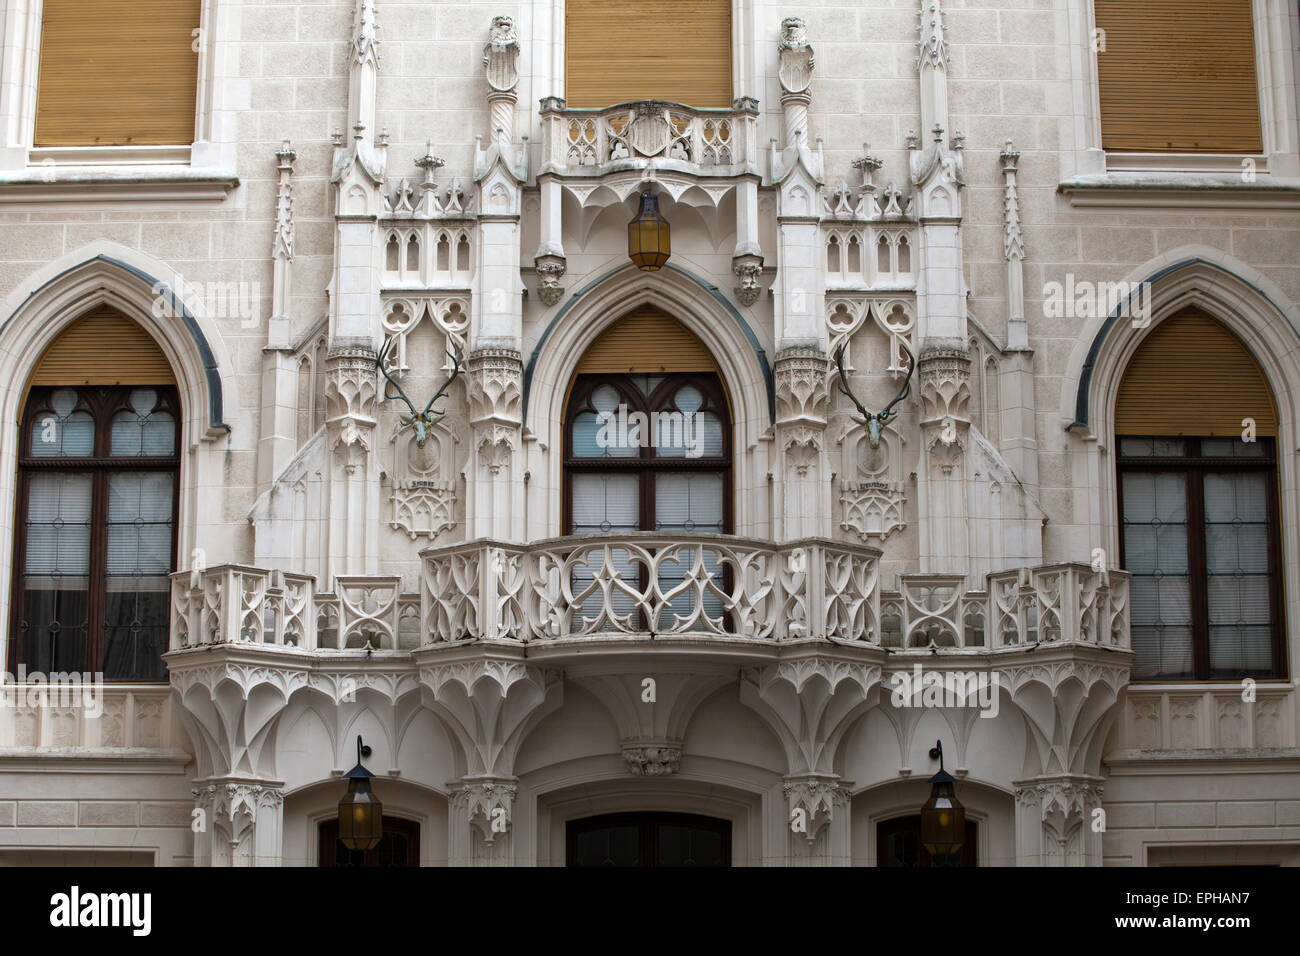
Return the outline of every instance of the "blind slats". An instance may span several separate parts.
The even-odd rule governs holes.
[[[1262,151],[1251,0],[1095,0],[1095,24],[1104,34],[1104,48],[1097,51],[1103,146],[1107,151],[1200,152],[1254,153]]]
[[[188,145],[194,141],[198,64],[193,32],[200,24],[200,0],[43,0],[35,141],[36,147],[120,145]]]
[[[30,386],[80,385],[172,385],[175,381],[170,364],[153,338],[133,320],[109,307],[100,307],[93,310],[70,326],[55,340],[41,357],[30,381]]]
[[[1143,342],[1126,368],[1117,399],[1115,431],[1117,435],[1165,436],[1242,437],[1244,418],[1254,419],[1258,436],[1272,436],[1277,434],[1277,416],[1272,394],[1260,366],[1235,335],[1208,315],[1192,309],[1164,321]]]
[[[702,108],[730,108],[733,101],[730,0],[567,0],[565,49],[566,103],[570,108],[600,108],[627,101],[660,99]]]
[[[620,320],[599,336],[579,361],[575,374],[620,374],[684,372],[719,372],[718,367],[712,355],[700,340],[682,324],[656,308],[637,309]]]

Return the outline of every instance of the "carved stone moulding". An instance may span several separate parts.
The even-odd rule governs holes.
[[[674,774],[679,770],[682,757],[682,749],[679,741],[638,741],[624,743],[622,753],[629,773],[635,776],[666,776]]]

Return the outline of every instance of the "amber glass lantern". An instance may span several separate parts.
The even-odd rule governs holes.
[[[628,255],[641,271],[657,271],[667,262],[671,253],[671,228],[669,222],[660,213],[657,197],[647,190],[641,194],[639,209],[628,227]]]
[[[931,759],[940,759],[940,771],[931,778],[931,795],[921,809],[921,843],[932,856],[949,859],[961,851],[965,841],[965,810],[955,795],[954,778],[943,769],[941,742],[936,742],[936,747],[930,750]]]
[[[382,805],[372,792],[370,782],[373,774],[361,765],[362,757],[370,755],[372,749],[364,745],[359,734],[357,740],[357,764],[344,776],[348,781],[348,789],[338,806],[339,839],[349,850],[364,851],[372,849],[379,844],[382,834]]]

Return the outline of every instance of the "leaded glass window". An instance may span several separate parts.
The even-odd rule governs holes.
[[[28,672],[102,671],[107,681],[163,681],[167,673],[161,657],[168,647],[170,573],[175,566],[179,407],[174,387],[33,387],[25,411],[20,454],[11,653],[11,665],[25,664]]]
[[[580,375],[572,388],[566,416],[565,481],[565,533],[574,535],[650,531],[678,534],[728,533],[731,528],[731,479],[730,422],[725,395],[716,375],[705,373],[676,374]],[[704,573],[725,579],[716,551],[706,548],[698,555],[690,548],[677,552],[677,560],[663,563],[658,584],[665,593],[681,585],[698,561]],[[642,622],[649,630],[672,627],[674,614],[689,617],[694,609],[690,588],[675,596],[659,622]],[[611,550],[612,569],[624,578],[639,581],[643,572],[631,559],[626,548]],[[580,566],[574,573],[574,591],[587,586],[601,568]],[[721,600],[712,593],[705,598],[705,612],[715,619],[723,615]],[[615,614],[630,614],[634,602],[629,596],[614,593]]]

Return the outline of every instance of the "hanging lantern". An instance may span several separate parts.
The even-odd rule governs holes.
[[[628,227],[628,255],[641,271],[657,271],[667,262],[671,253],[671,228],[669,222],[659,213],[658,198],[647,190],[640,195],[640,204],[636,215]]]
[[[930,750],[930,757],[940,761],[940,771],[931,778],[932,787],[930,797],[921,809],[921,843],[932,856],[948,859],[959,853],[965,842],[965,809],[955,796],[955,779],[944,770],[943,765],[941,742],[936,742],[936,747]]]
[[[364,851],[372,849],[379,844],[382,834],[382,805],[372,792],[370,782],[373,774],[361,765],[362,757],[370,755],[372,749],[364,745],[359,734],[357,740],[357,764],[344,776],[348,781],[348,790],[340,801],[338,807],[339,839],[349,850]]]

